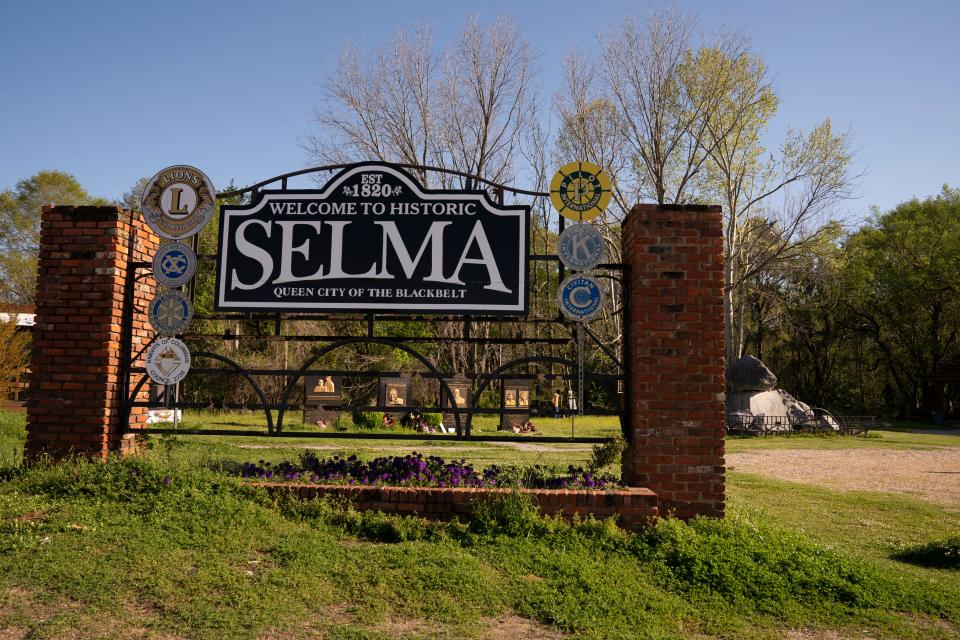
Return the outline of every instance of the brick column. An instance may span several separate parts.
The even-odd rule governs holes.
[[[632,441],[623,457],[623,476],[628,485],[647,487],[658,494],[660,514],[672,512],[684,518],[700,515],[723,517],[725,507],[724,416],[725,364],[723,309],[722,211],[719,206],[676,206],[636,205],[624,222],[622,239],[623,257],[629,277],[628,355],[630,365],[629,402]]]
[[[121,434],[121,401],[123,394],[120,365],[123,354],[124,294],[130,261],[149,261],[155,252],[158,239],[143,222],[140,214],[115,207],[82,207],[60,206],[43,208],[31,368],[30,395],[27,405],[27,457],[44,452],[57,456],[79,453],[103,459],[109,451],[128,451],[134,444],[132,434]],[[154,280],[149,276],[135,285],[136,312],[131,319],[134,354],[153,336],[144,310],[154,294]],[[146,409],[136,408],[130,420],[134,426],[146,423]]]

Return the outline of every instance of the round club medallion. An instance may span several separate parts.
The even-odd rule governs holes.
[[[593,225],[577,223],[566,227],[559,236],[557,251],[559,259],[566,267],[576,271],[587,271],[596,267],[602,259],[604,242],[601,232]]]
[[[170,385],[180,382],[189,372],[191,364],[191,356],[188,348],[181,340],[170,337],[158,338],[148,349],[146,356],[146,371],[151,380],[159,384]]]
[[[602,290],[597,280],[589,276],[575,275],[564,280],[561,284],[558,291],[558,304],[563,315],[572,320],[583,321],[591,320],[600,310],[603,300]]]
[[[158,283],[170,287],[178,287],[189,281],[195,273],[197,261],[194,251],[186,244],[178,242],[169,242],[161,245],[153,259],[153,272]]]
[[[155,330],[162,335],[172,336],[183,333],[192,318],[193,310],[189,300],[177,289],[162,289],[149,305],[148,315],[151,323]]]
[[[212,219],[215,209],[215,190],[209,178],[196,168],[185,165],[176,165],[165,169],[156,174],[148,183],[142,195],[142,207],[144,217],[147,223],[159,236],[174,240],[189,237],[200,231]]]
[[[573,162],[560,168],[551,180],[550,187],[550,196],[551,202],[557,211],[566,218],[581,222],[592,220],[605,210],[612,196],[610,179],[600,166],[589,162]]]

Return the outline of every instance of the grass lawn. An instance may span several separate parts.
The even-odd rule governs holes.
[[[280,449],[248,449],[249,445],[275,446],[276,438],[155,438],[148,455],[104,464],[73,463],[22,470],[16,450],[23,442],[23,416],[0,413],[0,637],[379,638],[782,638],[788,629],[802,629],[791,639],[828,638],[817,630],[836,629],[842,638],[960,638],[960,572],[920,568],[891,559],[903,545],[942,538],[960,530],[960,514],[915,500],[881,494],[839,492],[736,473],[729,474],[730,517],[723,522],[702,521],[691,525],[667,521],[643,535],[626,535],[603,523],[569,525],[537,517],[513,498],[480,512],[469,524],[447,525],[356,512],[328,503],[275,502],[234,480],[203,469],[217,459],[294,459],[303,446],[332,446],[367,456],[418,449],[477,462],[572,462],[589,457],[589,446],[550,445],[547,452],[497,444],[335,440],[284,440]],[[865,446],[913,448],[959,446],[956,436],[881,432],[876,439],[771,437],[728,441],[729,449]]]

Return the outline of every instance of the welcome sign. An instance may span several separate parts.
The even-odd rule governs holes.
[[[484,191],[428,190],[402,169],[379,163],[360,163],[342,171],[319,190],[263,191],[255,202],[246,206],[224,206],[220,224],[215,307],[220,310],[267,311],[373,311],[384,312],[524,314],[528,309],[529,207],[496,205]]]

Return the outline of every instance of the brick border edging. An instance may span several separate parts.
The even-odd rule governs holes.
[[[347,499],[355,508],[362,511],[373,510],[394,514],[415,515],[434,520],[449,520],[456,516],[471,514],[474,503],[514,492],[535,497],[541,514],[550,515],[558,514],[567,519],[572,519],[575,514],[581,516],[592,515],[598,518],[616,517],[619,527],[630,530],[642,529],[658,517],[658,501],[655,493],[645,488],[632,488],[608,491],[488,488],[458,488],[328,485],[270,482],[250,482],[251,486],[263,488],[274,495],[287,493],[304,500],[333,496]]]

